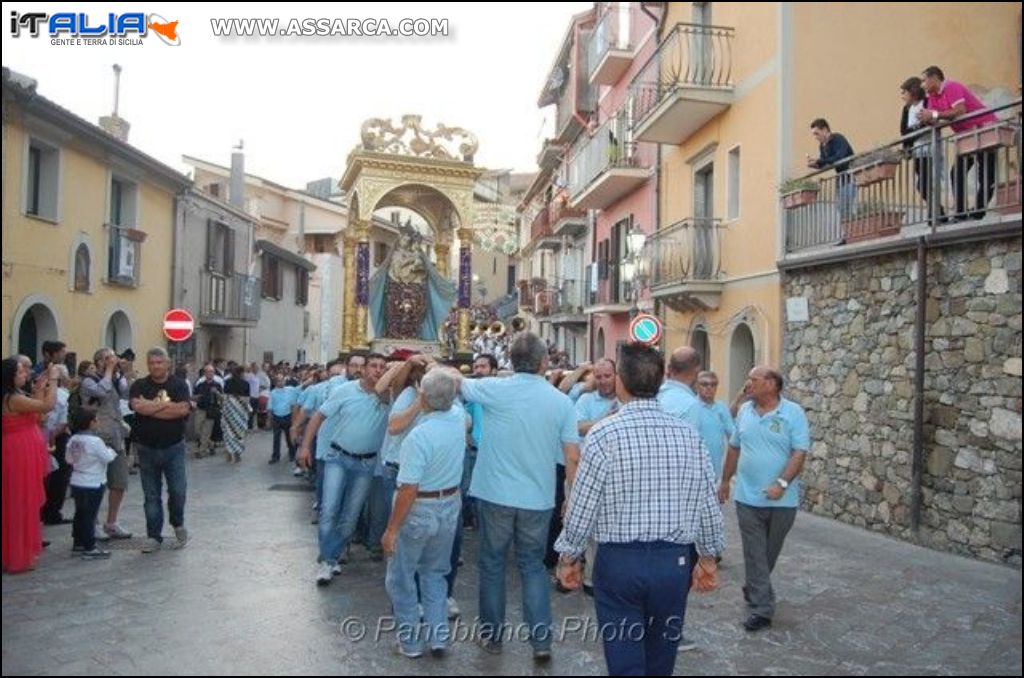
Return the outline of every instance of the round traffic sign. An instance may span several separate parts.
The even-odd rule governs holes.
[[[651,345],[658,343],[662,339],[663,327],[661,321],[655,316],[647,314],[641,314],[632,320],[630,327],[630,336],[633,341]]]
[[[176,342],[184,341],[190,338],[194,331],[194,320],[191,314],[187,309],[172,309],[165,313],[163,320],[163,330],[164,334],[168,340]]]

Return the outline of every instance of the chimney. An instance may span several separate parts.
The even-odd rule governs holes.
[[[129,134],[130,124],[118,115],[119,103],[119,92],[120,74],[122,69],[119,64],[114,64],[113,67],[115,84],[114,93],[114,106],[112,115],[108,116],[102,116],[99,120],[99,126],[113,136],[123,142],[127,143]]]
[[[232,151],[229,194],[229,204],[241,210],[245,209],[245,198],[244,193],[245,177],[243,143],[241,139],[238,144]]]

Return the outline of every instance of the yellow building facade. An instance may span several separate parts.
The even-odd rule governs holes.
[[[189,184],[186,177],[35,92],[35,81],[3,69],[3,306],[3,355],[22,353],[39,360],[43,340],[62,340],[79,360],[90,359],[95,350],[106,345],[120,352],[130,347],[140,356],[150,347],[167,345],[162,333],[162,317],[172,301],[173,228],[176,196]]]
[[[658,218],[659,234],[649,240],[651,293],[666,327],[665,349],[694,344],[705,353],[707,366],[720,374],[720,397],[732,396],[742,385],[751,364],[780,364],[783,306],[777,262],[784,253],[784,213],[779,204],[779,187],[785,180],[807,173],[806,156],[819,154],[808,125],[816,118],[825,117],[860,153],[900,137],[900,83],[932,64],[942,67],[947,77],[964,83],[991,105],[1020,96],[1020,3],[939,4],[926,7],[910,3],[671,3],[660,31],[660,48],[634,85],[636,139],[660,142]]]

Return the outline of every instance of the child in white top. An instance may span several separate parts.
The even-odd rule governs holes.
[[[97,427],[96,410],[89,408],[82,408],[77,413],[71,427],[75,433],[67,443],[66,460],[73,468],[70,482],[76,509],[73,526],[73,553],[80,553],[83,559],[101,559],[110,557],[110,552],[96,547],[95,524],[105,490],[107,465],[116,458],[116,453],[104,443],[96,431]]]

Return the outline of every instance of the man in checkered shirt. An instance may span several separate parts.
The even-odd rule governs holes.
[[[564,527],[555,548],[561,554],[558,571],[560,582],[571,589],[580,586],[582,555],[591,536],[598,542],[594,579],[595,606],[610,675],[672,675],[692,578],[704,591],[714,587],[716,579],[715,557],[724,547],[722,512],[717,498],[714,472],[697,431],[662,410],[656,398],[664,373],[664,358],[655,348],[635,345],[622,347],[618,368],[616,389],[621,406],[617,415],[596,423],[587,436]],[[626,629],[643,628],[642,638],[633,633],[606,633],[602,630]]]

